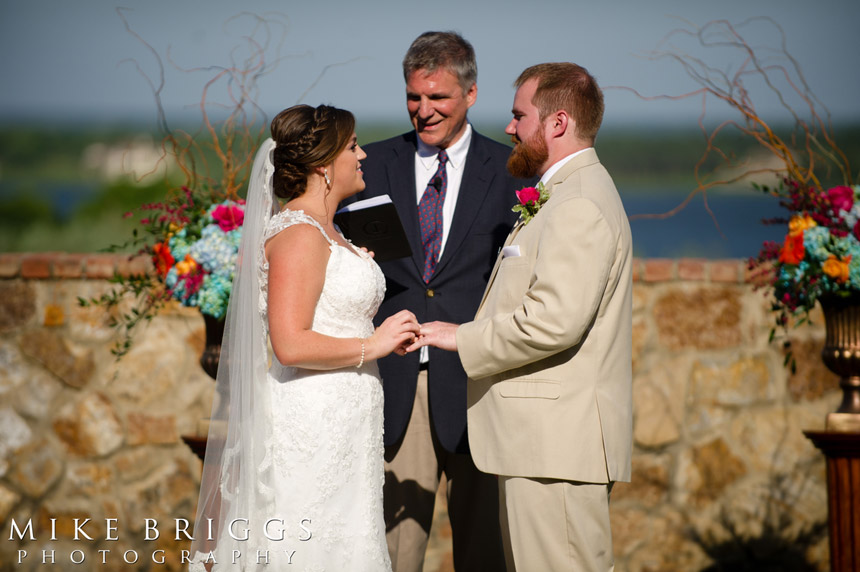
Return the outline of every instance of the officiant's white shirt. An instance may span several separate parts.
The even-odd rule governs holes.
[[[447,149],[448,161],[446,169],[447,179],[446,195],[443,205],[443,231],[440,252],[440,258],[445,247],[454,214],[472,134],[471,125],[467,123],[464,133],[456,142]],[[425,144],[419,137],[416,153],[415,168],[416,194],[416,206],[419,204],[429,182],[438,168],[437,156],[440,150],[436,147]]]
[[[440,248],[440,259],[444,250],[453,218],[472,135],[472,126],[468,122],[462,136],[447,149],[448,161],[446,169],[447,177],[446,195],[443,205],[443,231]],[[429,182],[434,175],[438,167],[437,156],[440,150],[436,147],[425,144],[418,136],[418,142],[416,151],[415,168],[416,196],[416,209],[424,193]],[[420,363],[429,362],[429,348],[425,346],[420,349]]]

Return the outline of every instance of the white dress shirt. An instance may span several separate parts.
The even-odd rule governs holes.
[[[466,159],[471,141],[472,131],[471,125],[467,123],[466,129],[460,138],[446,149],[448,157],[446,169],[447,178],[446,193],[442,209],[443,219],[443,230],[440,248],[440,259],[444,250],[451,226],[465,166]],[[416,208],[422,197],[430,180],[434,175],[438,167],[437,155],[441,149],[425,144],[418,136],[415,165],[416,199]],[[420,349],[419,359],[421,363],[429,362],[429,348],[425,346]]]
[[[546,172],[542,176],[539,182],[546,185],[553,175],[570,160],[576,156],[591,148],[590,146],[589,148],[583,149],[567,156],[558,161],[548,168]]]
[[[448,159],[446,169],[447,177],[446,194],[443,206],[443,231],[440,249],[440,258],[444,249],[449,233],[460,188],[472,133],[471,125],[467,123],[466,129],[461,137],[447,149]],[[429,182],[438,168],[437,156],[440,150],[436,147],[425,144],[419,137],[416,153],[415,168],[416,194],[416,206],[419,204]]]

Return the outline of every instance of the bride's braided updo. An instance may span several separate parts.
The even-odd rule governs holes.
[[[296,105],[280,112],[271,122],[271,135],[276,144],[273,156],[273,163],[275,170],[273,178],[273,189],[276,196],[289,201],[305,193],[308,177],[314,169],[331,163],[335,158],[348,144],[355,129],[355,120],[353,114],[348,111],[324,105],[315,108],[307,105]]]

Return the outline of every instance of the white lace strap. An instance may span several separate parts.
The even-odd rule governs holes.
[[[266,234],[266,239],[270,238],[279,232],[287,228],[296,224],[308,224],[317,228],[328,242],[332,245],[337,245],[338,243],[330,238],[322,226],[316,220],[305,213],[301,210],[294,211],[289,209],[285,209],[273,217],[271,225]]]

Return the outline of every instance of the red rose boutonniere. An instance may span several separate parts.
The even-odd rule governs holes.
[[[540,208],[549,198],[549,193],[540,181],[536,187],[527,187],[515,192],[519,203],[512,208],[512,211],[519,214],[524,224],[528,223],[537,213]]]

